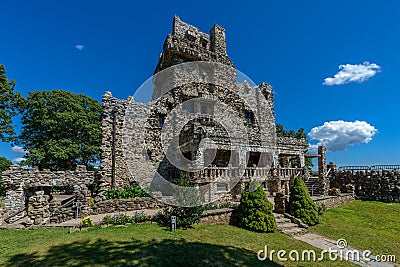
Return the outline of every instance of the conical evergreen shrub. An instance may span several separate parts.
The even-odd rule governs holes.
[[[241,197],[241,201],[238,208],[238,226],[252,231],[259,232],[274,232],[277,228],[276,221],[272,211],[274,206],[269,202],[265,193],[259,183],[252,181],[246,189],[242,193]],[[256,188],[256,190],[250,192],[249,188]]]
[[[306,224],[311,226],[320,223],[320,218],[318,212],[318,208],[311,198],[307,189],[301,177],[296,177],[293,185],[290,191],[290,195],[288,209],[288,213],[302,220]]]

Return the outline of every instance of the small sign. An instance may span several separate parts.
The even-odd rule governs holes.
[[[172,232],[176,231],[176,216],[171,216],[171,230]]]
[[[82,206],[82,203],[78,201],[79,202],[76,202],[74,203],[76,207],[76,209],[75,214],[77,220],[79,218],[80,210]]]

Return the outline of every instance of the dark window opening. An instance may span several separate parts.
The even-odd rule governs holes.
[[[165,115],[159,115],[159,125],[158,125],[161,129],[163,127],[165,120]]]
[[[181,154],[185,157],[183,158],[186,158],[188,160],[192,160],[190,161],[194,160],[192,156],[192,152],[188,151],[190,152],[185,152]]]
[[[250,111],[246,111],[245,113],[245,117],[246,123],[251,124],[255,123],[254,122],[254,113]]]
[[[207,48],[207,44],[208,44],[207,40],[203,39],[202,40],[201,44],[203,48]]]
[[[231,163],[234,167],[235,161],[235,157],[233,158],[233,162],[230,162],[231,156],[232,151],[228,150],[217,149],[215,156],[211,164],[216,166],[217,167],[228,167],[229,163]],[[213,151],[209,149],[205,149],[204,154],[205,159],[208,159],[212,158],[213,152]],[[206,160],[205,161],[206,164]]]
[[[250,167],[257,166],[260,160],[260,154],[262,153],[258,152],[255,152],[251,151],[247,153],[247,157],[248,159],[247,163],[247,167]]]
[[[267,185],[265,181],[261,183],[261,185],[263,189],[267,189]]]
[[[224,183],[217,183],[217,192],[227,192],[228,190],[228,184]]]

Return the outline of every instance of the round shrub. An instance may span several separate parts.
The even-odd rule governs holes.
[[[310,196],[308,191],[301,177],[296,177],[293,185],[290,191],[290,195],[288,209],[288,213],[302,220],[306,224],[311,226],[320,223],[319,211],[318,207],[313,201]]]
[[[241,201],[238,208],[238,226],[252,231],[259,232],[274,232],[277,228],[276,221],[272,211],[274,206],[269,202],[265,193],[260,185],[256,182],[252,181],[246,189],[242,193],[241,197]],[[255,188],[255,190],[248,190],[250,189]]]

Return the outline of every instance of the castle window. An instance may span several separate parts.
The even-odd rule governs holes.
[[[201,44],[203,48],[207,48],[208,41],[206,39],[202,39]]]
[[[161,129],[163,127],[165,120],[165,115],[161,114],[159,116],[159,123],[158,125]]]
[[[227,192],[228,190],[228,184],[224,183],[217,183],[217,192]]]
[[[245,113],[245,117],[246,123],[250,124],[254,124],[254,113],[250,111],[246,111]]]

